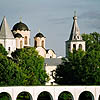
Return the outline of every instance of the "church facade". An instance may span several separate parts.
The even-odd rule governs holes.
[[[30,45],[30,31],[26,24],[25,24],[22,22],[21,21],[17,23],[13,26],[12,31],[10,28],[7,22],[6,17],[4,17],[0,27],[0,43],[5,47],[7,52],[8,52],[8,56],[9,56],[12,54],[10,53],[17,49],[20,49],[25,47],[29,47]],[[39,53],[39,55],[43,56],[45,58],[56,58],[56,56],[55,52],[51,49],[46,49],[45,46],[45,42],[46,36],[45,38],[43,34],[39,32],[39,34],[38,32],[34,38],[34,46]]]
[[[7,22],[6,17],[4,17],[1,24],[0,29],[0,44],[2,44],[5,48],[8,53],[8,57],[9,55],[11,58],[11,53],[17,49],[26,48],[24,47],[29,47],[30,45],[30,35],[31,31],[30,30],[27,26],[26,24],[25,24],[21,21],[17,23],[13,26],[12,31],[10,28]],[[38,52],[39,54],[40,55],[45,58],[45,65],[44,67],[46,71],[50,78],[49,82],[46,83],[46,85],[57,85],[54,81],[53,76],[54,78],[56,67],[57,69],[57,65],[61,64],[62,60],[62,58],[58,58],[56,57],[56,53],[51,49],[46,49],[45,42],[46,42],[46,38],[40,31],[35,35],[34,40],[34,46]],[[78,50],[80,48],[85,51],[85,41],[83,41],[81,35],[80,36],[80,32],[77,22],[77,17],[78,16],[74,15],[73,20],[73,24],[69,40],[65,42],[66,44],[66,57],[68,57],[68,53],[71,52],[73,52],[73,49]]]

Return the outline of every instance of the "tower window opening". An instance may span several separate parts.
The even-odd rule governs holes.
[[[79,36],[76,37],[79,39]]]
[[[73,49],[76,50],[76,44],[73,44]]]
[[[79,49],[82,49],[82,44],[79,44]]]
[[[12,50],[10,49],[12,48],[8,47],[8,51]]]

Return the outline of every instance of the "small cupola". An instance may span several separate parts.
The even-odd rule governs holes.
[[[40,31],[39,29],[39,31],[34,38],[34,47],[37,47],[35,48],[40,47],[45,48],[45,41],[46,37],[44,37],[44,36]]]
[[[45,36],[43,34],[39,32],[40,33],[37,33],[35,37],[40,37],[41,38]]]

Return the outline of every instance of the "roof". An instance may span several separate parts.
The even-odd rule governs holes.
[[[62,58],[45,58],[45,64],[47,64],[47,66],[56,66],[62,63]]]
[[[27,31],[25,30],[29,31],[29,30],[26,24],[25,24],[20,21],[21,22],[17,23],[14,25],[12,30],[14,31],[18,30],[23,31],[21,30]]]
[[[19,33],[17,33],[13,36],[16,38],[16,37],[21,38],[23,36]]]
[[[45,36],[43,34],[39,32],[40,33],[37,33],[35,37],[40,37],[41,38]]]
[[[73,25],[71,31],[70,37],[69,40],[82,40],[82,38],[80,34],[80,30],[77,23],[77,18],[76,14],[73,18]]]
[[[1,39],[5,38],[9,39],[10,37],[10,39],[14,38],[13,33],[12,33],[8,24],[5,16],[4,17],[1,24],[0,29],[0,38],[3,38]]]
[[[50,50],[55,54],[54,50],[50,49],[47,49],[46,52],[47,54]]]

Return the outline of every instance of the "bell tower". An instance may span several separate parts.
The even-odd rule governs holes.
[[[73,23],[70,36],[68,41],[66,41],[66,57],[68,57],[68,53],[71,52],[73,52],[73,48],[75,50],[78,50],[80,48],[85,51],[85,41],[83,41],[81,35],[80,34],[80,30],[77,23],[77,19],[76,12],[74,12]]]

